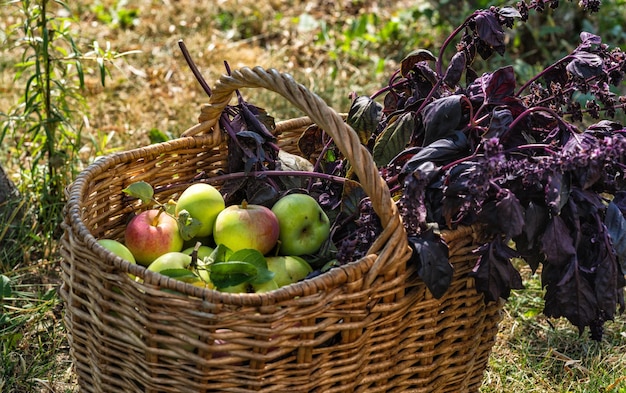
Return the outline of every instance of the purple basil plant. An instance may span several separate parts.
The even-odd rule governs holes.
[[[418,273],[436,298],[446,293],[454,271],[448,260],[448,250],[437,230],[480,223],[489,240],[476,250],[479,257],[473,271],[477,288],[488,302],[508,297],[512,289],[523,289],[522,279],[511,259],[522,258],[534,272],[539,270],[545,293],[545,316],[566,318],[582,332],[589,326],[592,339],[601,340],[604,322],[613,319],[618,308],[623,312],[626,263],[626,128],[612,119],[626,107],[626,97],[615,93],[623,83],[626,66],[626,53],[603,43],[598,35],[582,32],[579,44],[572,52],[527,81],[519,82],[511,65],[478,75],[472,66],[478,60],[505,53],[505,29],[512,27],[515,21],[526,21],[530,12],[558,6],[558,1],[519,1],[516,7],[493,7],[474,12],[444,42],[437,57],[425,49],[409,53],[384,88],[370,96],[355,97],[347,119],[369,147],[379,168],[396,196],[408,235]],[[338,245],[337,259],[345,262],[361,255],[381,229],[365,199],[355,228]],[[456,38],[456,51],[446,63],[443,53]],[[581,6],[596,12],[601,1],[580,1]]]

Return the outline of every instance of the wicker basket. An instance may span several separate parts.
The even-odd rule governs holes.
[[[204,112],[202,121],[176,140],[107,156],[83,171],[68,191],[62,246],[63,285],[60,292],[65,304],[65,319],[75,369],[82,392],[457,392],[478,391],[497,329],[501,304],[485,304],[468,275],[475,261],[471,252],[479,234],[470,227],[445,233],[456,273],[451,289],[443,299],[434,299],[408,263],[410,252],[403,227],[389,192],[367,150],[360,143],[357,135],[323,101],[287,76],[274,71],[244,68],[220,79]],[[226,141],[215,122],[237,88],[260,87],[279,93],[310,117],[280,122],[276,129],[280,147],[293,152],[302,130],[314,122],[333,137],[343,154],[348,157],[385,228],[365,257],[311,279],[263,294],[228,294],[197,287],[151,272],[122,260],[95,243],[98,238],[123,238],[124,226],[130,214],[137,210],[121,192],[131,183],[144,179],[161,190],[157,197],[162,200],[182,190],[200,174],[215,176],[226,164]],[[128,273],[143,278],[143,284],[130,278]]]

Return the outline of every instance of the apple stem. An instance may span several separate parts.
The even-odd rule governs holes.
[[[160,215],[165,211],[162,209],[158,209],[158,210],[157,214],[153,217],[152,224],[152,226],[157,226],[158,224],[159,219]]]
[[[190,267],[191,265],[192,270],[197,268],[198,264],[197,265],[198,257],[198,253],[199,247],[203,244],[200,242],[196,242],[196,243],[191,254],[191,262]]]
[[[247,200],[244,199],[241,203],[241,208],[243,209],[247,209],[248,205]]]

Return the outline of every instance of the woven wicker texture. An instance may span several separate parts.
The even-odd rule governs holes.
[[[104,157],[82,172],[68,191],[62,246],[63,296],[69,341],[81,392],[469,392],[478,390],[497,329],[501,304],[485,305],[468,275],[476,260],[470,252],[479,239],[474,227],[445,232],[456,273],[452,288],[443,299],[433,299],[408,262],[410,253],[399,215],[369,153],[359,142],[358,137],[326,103],[284,74],[256,68],[239,70],[221,78],[215,88],[209,105],[203,108],[199,123],[179,139]],[[235,90],[246,87],[260,87],[280,93],[310,117],[279,122],[276,129],[279,145],[289,152],[297,152],[297,140],[305,128],[315,122],[334,138],[342,153],[350,160],[386,229],[371,246],[367,256],[317,277],[267,293],[257,294],[228,294],[196,287],[146,270],[122,260],[96,244],[98,238],[123,239],[124,226],[133,212],[142,208],[121,193],[129,184],[143,179],[155,187],[159,201],[174,197],[199,176],[215,177],[226,164],[226,140],[215,123]],[[130,278],[129,273],[144,279],[142,284]]]

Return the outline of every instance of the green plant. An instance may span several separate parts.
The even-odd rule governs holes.
[[[88,110],[84,95],[85,79],[93,70],[88,66],[94,63],[100,74],[100,81],[103,86],[108,72],[107,64],[126,53],[120,54],[112,50],[108,42],[103,49],[95,40],[90,51],[83,53],[73,37],[76,21],[71,16],[69,6],[60,0],[46,0],[34,1],[6,1],[6,6],[12,6],[18,22],[9,27],[6,42],[17,55],[18,62],[12,65],[16,71],[13,81],[23,87],[23,93],[17,104],[6,113],[0,113],[0,143],[8,144],[9,156],[20,169],[22,180],[18,185],[26,200],[37,207],[37,221],[40,225],[33,233],[44,245],[50,245],[48,239],[57,235],[64,201],[64,189],[76,174],[82,135],[83,119]]]
[[[49,384],[50,378],[59,373],[60,368],[68,366],[58,358],[58,353],[63,343],[62,327],[56,318],[50,318],[58,309],[59,301],[55,290],[46,285],[33,285],[20,283],[28,278],[23,273],[19,272],[10,278],[5,275],[0,275],[0,392],[33,392],[37,386]]]
[[[418,7],[413,7],[396,12],[386,19],[373,12],[361,13],[340,21],[315,20],[311,15],[303,14],[298,19],[300,24],[306,24],[311,29],[315,28],[318,32],[314,43],[323,48],[327,57],[331,60],[356,67],[363,65],[370,66],[373,62],[376,75],[383,72],[386,60],[400,61],[405,54],[405,50],[423,40],[430,40],[429,33],[419,27],[433,14],[429,10]],[[394,58],[387,58],[380,54],[393,54]]]
[[[113,28],[118,28],[127,29],[139,24],[139,8],[127,7],[129,1],[123,0],[113,2],[115,3],[111,6],[107,6],[101,2],[96,2],[91,8],[92,12],[94,12],[97,19],[105,24],[110,26]]]

